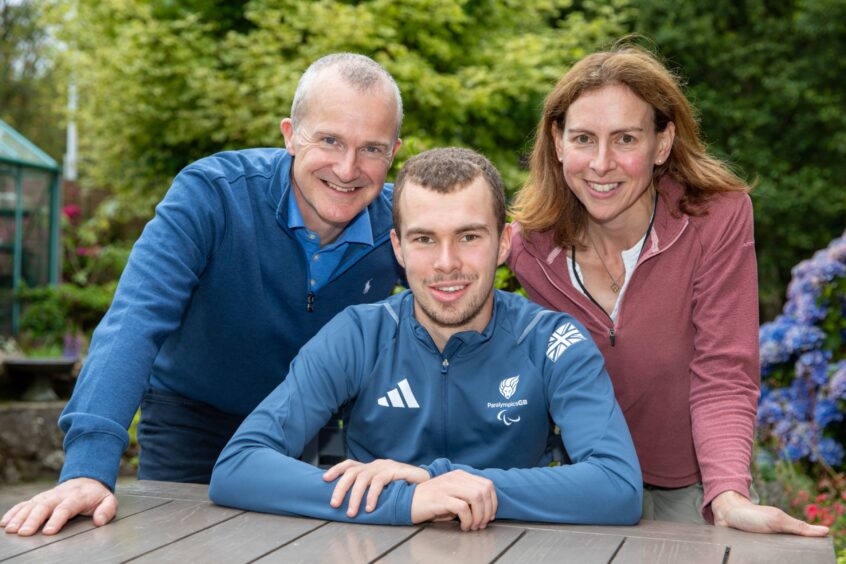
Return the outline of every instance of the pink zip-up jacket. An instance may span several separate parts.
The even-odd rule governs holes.
[[[677,204],[684,191],[678,183],[666,177],[660,181],[654,224],[620,303],[616,322],[571,284],[566,257],[571,252],[556,245],[551,231],[533,233],[528,237],[516,226],[509,265],[532,300],[543,306],[571,314],[587,327],[603,354],[638,453],[645,483],[662,487],[683,487],[701,481],[704,487],[703,516],[712,522],[710,503],[718,494],[731,489],[748,497],[751,478],[749,471],[759,390],[758,307],[757,276],[751,199],[744,193],[715,194],[708,202],[708,213],[700,218],[679,213]]]

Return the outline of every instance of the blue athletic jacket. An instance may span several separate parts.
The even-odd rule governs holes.
[[[258,511],[364,523],[410,524],[414,485],[396,480],[383,491],[375,511],[348,518],[345,504],[336,510],[328,504],[335,484],[322,481],[322,470],[296,460],[305,444],[340,406],[347,404],[346,439],[349,457],[366,463],[380,457],[425,466],[433,477],[458,468],[493,480],[499,503],[496,518],[568,523],[635,524],[641,515],[642,479],[635,450],[600,354],[587,331],[569,315],[545,310],[517,295],[496,291],[493,318],[482,333],[467,331],[452,335],[441,354],[425,329],[413,318],[413,296],[408,290],[381,303],[347,308],[302,348],[284,382],[263,401],[241,426],[219,457],[213,473],[209,493],[215,503]],[[552,421],[558,425],[571,464],[551,467],[547,444]]]
[[[114,487],[120,456],[128,444],[127,429],[146,389],[150,386],[205,403],[227,413],[246,416],[279,384],[302,345],[346,306],[380,300],[390,294],[401,274],[390,245],[391,213],[391,189],[388,185],[368,208],[375,245],[350,244],[330,283],[316,291],[310,312],[307,307],[308,261],[294,233],[288,227],[288,199],[292,197],[290,177],[292,158],[284,149],[252,149],[220,153],[197,161],[181,171],[134,246],[111,307],[94,333],[87,361],[59,423],[65,433],[65,461],[60,480],[84,476]]]

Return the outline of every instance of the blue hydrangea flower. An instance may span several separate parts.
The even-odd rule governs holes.
[[[832,241],[827,248],[817,252],[812,258],[801,262],[794,267],[787,293],[787,301],[781,315],[771,322],[761,325],[759,339],[762,379],[778,370],[779,378],[762,382],[757,421],[762,439],[776,441],[780,458],[792,461],[805,459],[837,467],[844,462],[844,447],[832,438],[823,436],[826,429],[842,423],[846,418],[843,407],[846,402],[846,359],[832,364],[832,351],[825,349],[826,335],[820,325],[830,314],[839,312],[846,318],[846,296],[823,297],[827,285],[846,276],[846,231],[843,236]],[[792,378],[788,385],[774,384],[789,374],[792,362]],[[846,328],[841,336],[846,340]]]
[[[829,437],[825,437],[820,440],[817,450],[823,461],[830,466],[839,466],[843,460],[844,454],[844,448],[840,443]],[[817,460],[816,453],[812,453],[811,459],[815,461]]]

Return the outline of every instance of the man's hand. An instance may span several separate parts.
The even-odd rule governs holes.
[[[335,508],[340,507],[348,491],[351,493],[348,505],[347,516],[351,518],[355,517],[358,513],[364,492],[368,491],[365,508],[366,512],[372,512],[376,507],[379,496],[386,485],[393,481],[400,480],[418,484],[430,479],[429,473],[425,469],[387,459],[381,459],[366,464],[352,460],[346,460],[334,466],[325,472],[323,476],[324,481],[330,482],[340,477],[331,497],[330,505]]]
[[[412,520],[414,524],[432,520],[438,521],[451,520],[457,516],[459,520],[463,531],[483,529],[495,518],[498,504],[495,488],[491,480],[459,470],[455,470],[417,485],[412,500]]]
[[[99,481],[87,478],[75,478],[62,483],[51,489],[37,495],[28,501],[19,503],[10,509],[0,520],[0,527],[5,528],[6,533],[28,536],[35,534],[44,522],[43,535],[50,535],[58,533],[67,521],[79,514],[88,516],[93,515],[93,522],[98,527],[104,525],[114,518],[118,505],[117,498]]]
[[[785,533],[806,536],[826,536],[829,531],[828,527],[809,524],[788,515],[783,511],[774,507],[756,505],[739,493],[732,491],[727,491],[720,494],[712,500],[711,507],[714,515],[715,525],[735,528],[743,531],[761,533]]]

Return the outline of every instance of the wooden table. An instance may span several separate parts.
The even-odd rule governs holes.
[[[483,531],[462,533],[454,522],[407,527],[356,525],[254,513],[214,505],[207,500],[207,486],[141,481],[117,487],[120,506],[116,520],[107,526],[96,529],[89,518],[77,518],[56,536],[21,537],[0,534],[0,562],[70,563],[81,562],[176,562],[183,564],[198,562],[351,562],[450,562],[545,563],[714,563],[718,564],[798,562],[804,564],[835,563],[831,538],[801,538],[784,535],[758,535],[714,527],[647,521],[631,527],[553,525],[498,521]]]

